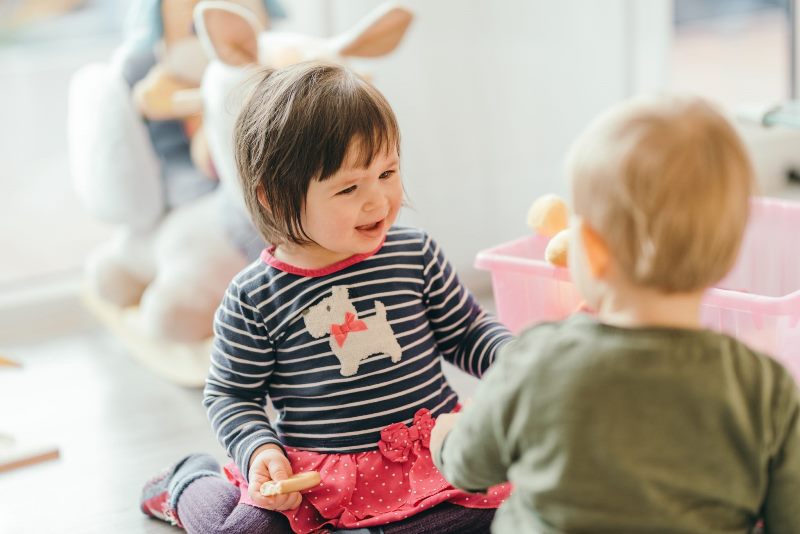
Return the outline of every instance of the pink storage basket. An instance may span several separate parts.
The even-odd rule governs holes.
[[[737,263],[727,277],[707,292],[702,309],[702,320],[707,327],[733,335],[753,347],[770,354],[785,365],[800,383],[800,203],[764,198],[752,200],[750,221]],[[544,250],[548,240],[539,236],[528,236],[479,252],[475,266],[491,272],[498,318],[514,332],[536,322],[562,319],[574,312],[581,301],[567,270],[552,266],[544,260]]]

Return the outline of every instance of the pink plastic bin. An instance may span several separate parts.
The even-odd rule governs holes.
[[[784,364],[800,384],[800,203],[757,197],[751,202],[752,211],[741,252],[736,264],[727,277],[707,293],[702,306],[702,320],[707,327],[733,335],[753,347],[771,355]],[[491,272],[498,318],[514,332],[537,322],[563,319],[575,311],[581,300],[567,270],[552,266],[543,259],[547,239],[539,236],[528,236],[479,252],[475,266]]]

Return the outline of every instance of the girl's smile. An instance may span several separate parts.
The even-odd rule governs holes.
[[[384,228],[385,218],[380,220],[373,223],[357,226],[356,230],[365,235],[365,237],[373,238],[380,235],[383,235],[387,229]]]

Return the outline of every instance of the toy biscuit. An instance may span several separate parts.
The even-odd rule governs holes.
[[[287,479],[279,481],[269,481],[262,484],[260,488],[260,492],[262,496],[275,496],[300,491],[314,487],[320,483],[321,479],[320,474],[316,471],[309,471],[297,474]]]

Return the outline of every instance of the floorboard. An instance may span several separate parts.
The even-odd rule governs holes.
[[[0,355],[21,362],[21,367],[0,367],[0,433],[55,443],[60,449],[60,458],[0,474],[0,533],[162,534],[180,532],[169,526],[141,515],[137,505],[141,487],[148,478],[187,453],[201,451],[213,454],[223,464],[226,454],[214,437],[207,422],[199,389],[186,389],[158,378],[128,355],[119,340],[102,330],[94,329],[22,346],[0,346]],[[444,370],[456,391],[468,396],[476,380],[448,365]]]
[[[21,363],[21,368],[0,367],[0,431],[21,438],[55,443],[61,449],[59,459],[0,473],[0,533],[113,533],[121,534],[178,532],[171,527],[143,516],[137,508],[139,492],[144,480],[189,451],[207,451],[224,461],[225,455],[207,424],[199,390],[185,389],[159,379],[133,361],[115,339],[101,331],[92,331],[22,347],[0,347],[0,353]]]

